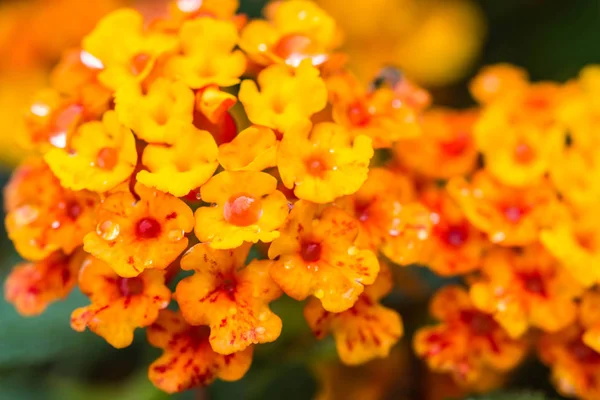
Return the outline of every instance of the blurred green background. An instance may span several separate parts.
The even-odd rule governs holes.
[[[155,400],[172,398],[153,388],[146,376],[147,365],[158,355],[158,351],[148,346],[142,332],[130,348],[117,351],[89,332],[77,334],[68,326],[71,310],[86,303],[84,296],[76,290],[65,302],[52,305],[43,316],[27,319],[20,317],[9,304],[0,301],[0,399],[34,399],[88,400],[113,398],[125,400]],[[484,12],[488,30],[483,50],[465,78],[449,86],[437,87],[433,90],[437,104],[463,107],[472,104],[466,88],[467,81],[480,66],[498,62],[510,62],[526,68],[534,79],[565,80],[576,75],[583,65],[600,62],[600,2],[596,0],[478,0],[478,4]],[[285,322],[282,337],[275,343],[258,347],[252,369],[243,380],[235,383],[218,382],[206,390],[190,391],[171,397],[177,399],[312,399],[319,387],[314,372],[326,363],[335,362],[335,350],[330,339],[317,343],[312,337],[302,317],[302,305],[283,298],[272,306]],[[426,296],[409,297],[396,292],[386,302],[400,311],[409,330],[399,345],[399,350],[408,360],[392,370],[397,376],[385,398],[404,399],[425,399],[424,370],[409,354],[410,330],[425,321]],[[523,395],[523,399],[559,398],[548,384],[548,370],[532,360],[516,374],[510,385],[515,390],[534,390],[540,395]],[[4,231],[0,243],[0,275],[4,278],[18,259]],[[259,16],[264,0],[241,0],[241,11],[253,16]],[[418,274],[430,289],[441,283],[424,270],[413,269],[412,273]],[[4,167],[0,176],[4,184],[8,178],[9,168]],[[508,395],[502,398],[519,400],[514,395]]]

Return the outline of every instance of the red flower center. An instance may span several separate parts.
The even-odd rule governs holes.
[[[531,162],[535,159],[535,152],[532,147],[525,143],[520,143],[515,147],[514,152],[514,158],[518,163],[527,164]]]
[[[140,53],[134,56],[133,56],[130,62],[131,72],[136,76],[137,76],[143,73],[151,59],[151,55],[144,53]]]
[[[347,115],[349,120],[352,125],[362,127],[367,126],[371,120],[371,116],[368,110],[363,103],[357,101],[348,106]]]
[[[323,178],[326,172],[331,169],[328,164],[326,157],[319,155],[315,154],[305,159],[305,163],[306,169],[308,174],[315,177]]]
[[[161,225],[156,219],[152,218],[141,218],[137,223],[135,227],[135,232],[137,237],[143,239],[152,239],[156,238],[160,235],[161,231]]]
[[[223,213],[225,220],[230,223],[237,226],[249,226],[257,223],[261,217],[263,213],[261,201],[249,194],[245,193],[241,193],[230,197],[224,206]]]
[[[81,206],[78,202],[74,201],[70,201],[65,204],[64,208],[66,216],[73,221],[77,220],[78,217],[82,214],[83,210]]]
[[[461,155],[466,151],[469,146],[471,142],[471,137],[468,132],[456,132],[454,139],[440,143],[441,151],[448,156],[453,157],[457,157]]]
[[[587,364],[600,364],[600,354],[591,348],[586,345],[581,338],[579,338],[568,345],[569,349],[574,358],[578,360],[579,362]]]
[[[301,255],[302,259],[306,262],[316,262],[320,260],[322,251],[322,246],[320,243],[312,241],[302,242],[301,249]]]
[[[531,293],[545,297],[547,295],[546,286],[542,274],[537,271],[532,272],[524,273],[520,276],[522,281],[524,289]]]
[[[521,219],[528,213],[528,209],[526,207],[515,205],[510,205],[508,206],[502,207],[503,214],[508,221],[515,224],[520,222]]]
[[[275,45],[272,49],[273,53],[278,56],[285,60],[295,56],[307,55],[310,51],[311,43],[311,39],[303,35],[297,34],[288,34],[290,35],[283,36]]]
[[[99,168],[106,170],[110,170],[114,169],[117,164],[118,160],[118,153],[116,149],[107,147],[103,147],[105,148],[100,149],[96,156],[96,163]]]
[[[476,335],[481,336],[485,336],[489,335],[493,332],[497,325],[491,316],[475,310],[463,310],[460,314],[460,320],[464,323],[468,325],[472,332]]]
[[[132,278],[121,278],[119,282],[119,289],[122,296],[134,296],[142,294],[144,289],[144,283],[142,279],[138,277]]]
[[[443,238],[446,243],[451,246],[455,247],[459,247],[463,245],[468,239],[469,235],[469,229],[467,224],[465,223],[458,225],[452,225],[447,228],[444,233]]]
[[[370,209],[371,203],[367,202],[356,202],[355,205],[355,214],[358,219],[362,222],[364,223],[365,222],[369,219],[370,215]]]

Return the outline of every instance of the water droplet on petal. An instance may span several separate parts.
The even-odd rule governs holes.
[[[96,229],[96,233],[105,240],[109,241],[113,240],[117,238],[120,232],[120,227],[118,224],[108,220],[107,220],[98,224]]]
[[[176,242],[180,240],[184,237],[185,234],[183,230],[181,229],[172,229],[174,230],[170,230],[167,234],[167,238],[171,241]]]
[[[256,329],[255,327],[255,332],[260,335],[264,334],[266,331],[267,330],[263,327],[257,327]]]
[[[16,209],[13,214],[15,219],[15,223],[18,225],[27,225],[33,222],[38,218],[39,214],[38,209],[29,205],[25,205]]]

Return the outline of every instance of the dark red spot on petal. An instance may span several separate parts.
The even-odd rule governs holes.
[[[156,219],[152,218],[142,218],[136,223],[135,230],[136,236],[141,239],[152,239],[157,238],[160,234],[162,229],[160,223]]]

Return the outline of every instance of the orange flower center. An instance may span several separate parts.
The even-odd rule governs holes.
[[[461,155],[466,151],[469,146],[471,142],[471,136],[466,132],[458,132],[452,140],[446,141],[440,143],[440,147],[443,153],[451,157],[457,157]]]
[[[230,223],[237,226],[249,226],[257,223],[261,217],[263,212],[261,201],[249,194],[245,193],[241,193],[233,196],[228,199],[224,206],[223,213],[225,220]]]
[[[535,272],[524,273],[520,275],[523,284],[523,288],[529,292],[538,295],[545,297],[547,296],[546,286],[543,277],[539,271],[533,271]]]
[[[230,300],[235,301],[236,283],[235,279],[231,278],[229,279],[225,279],[222,284],[221,283],[220,289]]]
[[[497,325],[491,316],[475,310],[463,310],[460,314],[460,320],[464,323],[468,325],[471,330],[475,335],[482,336],[488,336],[493,332]]]
[[[322,246],[320,243],[312,241],[307,241],[302,243],[300,251],[302,259],[306,262],[318,262],[321,258],[322,250]]]
[[[141,219],[136,223],[135,228],[135,233],[138,238],[143,239],[152,239],[156,238],[160,235],[161,231],[161,226],[159,222],[155,219],[146,217]]]
[[[533,148],[527,144],[522,142],[517,145],[514,150],[514,158],[518,163],[527,164],[531,162],[535,159],[535,152]]]
[[[347,115],[349,120],[351,124],[355,126],[364,127],[368,125],[371,119],[371,116],[368,110],[362,102],[356,101],[349,106],[347,110]]]
[[[327,158],[323,155],[314,154],[306,159],[305,160],[305,166],[308,174],[315,177],[323,178],[326,172],[332,168],[328,164]]]
[[[530,96],[525,100],[525,106],[530,109],[532,109],[538,111],[542,111],[547,109],[550,108],[551,103],[549,99],[545,97],[543,97],[538,94]]]
[[[130,65],[131,71],[135,76],[137,76],[143,73],[151,59],[151,55],[144,53],[139,53],[132,57],[130,61]]]
[[[600,364],[600,354],[591,348],[586,345],[580,337],[568,345],[570,352],[576,360],[582,363],[587,364]]]
[[[122,296],[134,296],[142,294],[144,289],[144,283],[142,279],[138,277],[132,278],[121,278],[119,282],[119,290]]]
[[[510,222],[515,224],[519,223],[524,216],[529,212],[528,208],[516,205],[510,205],[502,208],[502,211],[506,219]]]
[[[312,44],[310,38],[299,34],[289,34],[282,37],[275,45],[272,49],[273,53],[278,56],[285,60],[286,60],[294,56],[305,55],[309,54],[311,45]]]
[[[356,202],[354,207],[356,216],[360,221],[364,223],[365,222],[370,218],[370,208],[372,204],[368,202]]]
[[[116,149],[107,147],[103,147],[105,148],[100,149],[96,157],[96,163],[99,168],[106,170],[110,170],[114,169],[118,162],[118,153]]]

